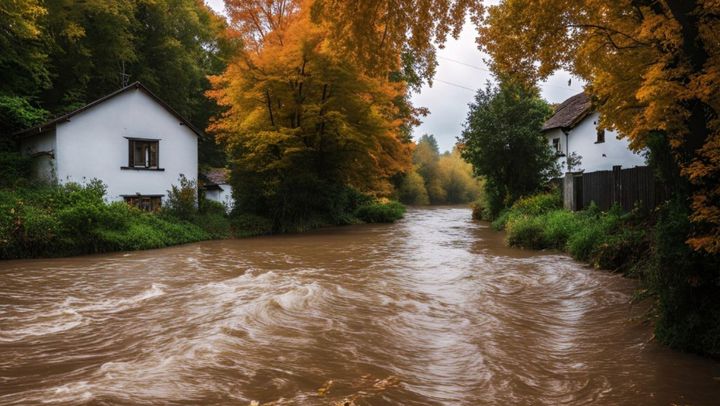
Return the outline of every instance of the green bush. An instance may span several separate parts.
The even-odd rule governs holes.
[[[155,248],[213,238],[213,234],[194,224],[171,217],[163,218],[154,214],[141,211],[122,202],[106,203],[103,199],[105,188],[100,181],[92,181],[83,185],[72,183],[60,186],[47,186],[0,191],[0,259],[72,255],[111,251]],[[206,218],[201,218],[198,223],[213,224]]]
[[[559,194],[553,193],[543,193],[522,198],[515,202],[511,208],[513,213],[535,216],[546,213],[550,211],[562,208],[562,202]]]
[[[499,231],[505,229],[510,218],[511,211],[508,209],[504,209],[506,210],[501,211],[499,215],[497,217],[491,224],[492,228]]]
[[[192,180],[188,180],[184,175],[180,175],[179,180],[179,185],[172,185],[170,190],[167,191],[168,195],[162,209],[163,214],[184,220],[191,220],[198,210],[197,189],[197,183]]]
[[[196,215],[193,218],[192,222],[204,230],[214,239],[219,239],[230,238],[232,235],[230,221],[226,213],[226,207],[221,203],[214,201],[204,199],[200,201],[200,209]]]
[[[544,237],[544,227],[539,218],[527,216],[521,216],[508,223],[507,228],[507,237],[508,243],[512,246],[516,246],[535,249],[542,249],[548,247]]]
[[[230,221],[232,229],[232,234],[238,237],[247,237],[272,234],[273,230],[273,224],[272,220],[257,215],[246,213],[242,214],[234,214],[230,217]]]
[[[543,235],[548,248],[552,248],[564,250],[570,237],[578,233],[584,226],[584,222],[576,215],[570,211],[562,210],[554,210],[541,216],[541,220],[544,225]]]
[[[392,201],[387,203],[381,203],[379,202],[362,206],[356,209],[354,215],[359,219],[367,223],[391,223],[403,218],[406,210],[404,206],[400,202]]]
[[[0,150],[0,187],[14,187],[25,182],[30,178],[32,161],[29,157],[25,157],[15,152],[4,152]]]
[[[398,195],[401,202],[411,205],[428,205],[430,202],[424,179],[414,170],[406,174],[398,190]]]
[[[655,334],[660,341],[674,348],[706,354],[716,357],[720,356],[720,286],[720,256],[693,251],[685,242],[693,227],[688,218],[690,211],[685,201],[676,198],[660,210],[654,239],[655,257],[647,278],[650,289],[656,292],[658,305]]]
[[[570,236],[567,244],[568,252],[576,259],[583,261],[588,261],[591,257],[595,250],[595,249],[604,238],[603,229],[596,225],[590,225],[590,224],[585,227],[581,228],[578,232]]]

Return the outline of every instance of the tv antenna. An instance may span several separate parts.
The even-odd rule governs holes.
[[[125,68],[125,63],[124,59],[121,63],[122,67],[122,71],[120,75],[121,77],[121,87],[125,88],[124,87],[128,86],[130,77],[131,75],[126,73]]]

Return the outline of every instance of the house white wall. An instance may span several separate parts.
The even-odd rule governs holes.
[[[605,142],[597,143],[597,125],[599,121],[599,113],[595,112],[589,115],[570,131],[568,137],[559,129],[550,130],[545,133],[548,143],[552,148],[554,138],[559,138],[562,153],[566,154],[574,152],[582,157],[581,164],[572,171],[577,171],[593,172],[603,170],[611,170],[613,166],[620,165],[624,168],[631,168],[637,166],[642,166],[646,164],[644,156],[629,149],[629,141],[625,138],[619,140],[615,131],[605,131]],[[562,156],[557,158],[563,172],[567,170],[566,163],[567,156]]]
[[[205,197],[209,200],[215,201],[225,205],[228,211],[232,210],[234,202],[232,198],[232,190],[230,184],[220,184],[216,185],[222,190],[214,189],[206,190]]]
[[[190,180],[197,181],[198,155],[197,136],[189,127],[180,124],[180,120],[140,89],[130,89],[71,117],[68,121],[57,124],[54,142],[56,179],[63,183],[72,181],[83,183],[95,178],[102,180],[107,186],[106,199],[110,201],[121,200],[123,195],[166,195],[172,184],[177,185],[179,176],[183,174]],[[129,138],[159,139],[158,165],[165,171],[152,170],[120,169],[129,166]],[[40,136],[32,136],[26,142],[25,149],[37,149],[48,142]]]

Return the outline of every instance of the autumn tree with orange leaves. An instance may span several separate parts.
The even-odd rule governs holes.
[[[309,2],[284,0],[229,1],[227,5],[234,29],[244,42],[244,48],[223,74],[210,79],[214,88],[207,94],[227,110],[214,121],[208,129],[229,147],[238,208],[271,219],[277,232],[306,227],[308,222],[343,222],[344,208],[353,190],[384,197],[392,193],[391,179],[411,166],[411,145],[404,128],[413,119],[412,110],[407,105],[405,81],[367,75],[352,62],[338,56],[328,38],[328,27],[311,21]]]

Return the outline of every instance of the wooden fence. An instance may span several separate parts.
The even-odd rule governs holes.
[[[657,181],[651,168],[646,166],[623,169],[619,166],[614,166],[612,171],[600,171],[588,173],[566,174],[562,181],[562,189],[564,205],[566,209],[578,211],[588,207],[593,201],[603,211],[607,210],[615,204],[620,205],[625,211],[629,211],[638,206],[647,210],[652,210],[665,200],[666,194],[664,187]]]

